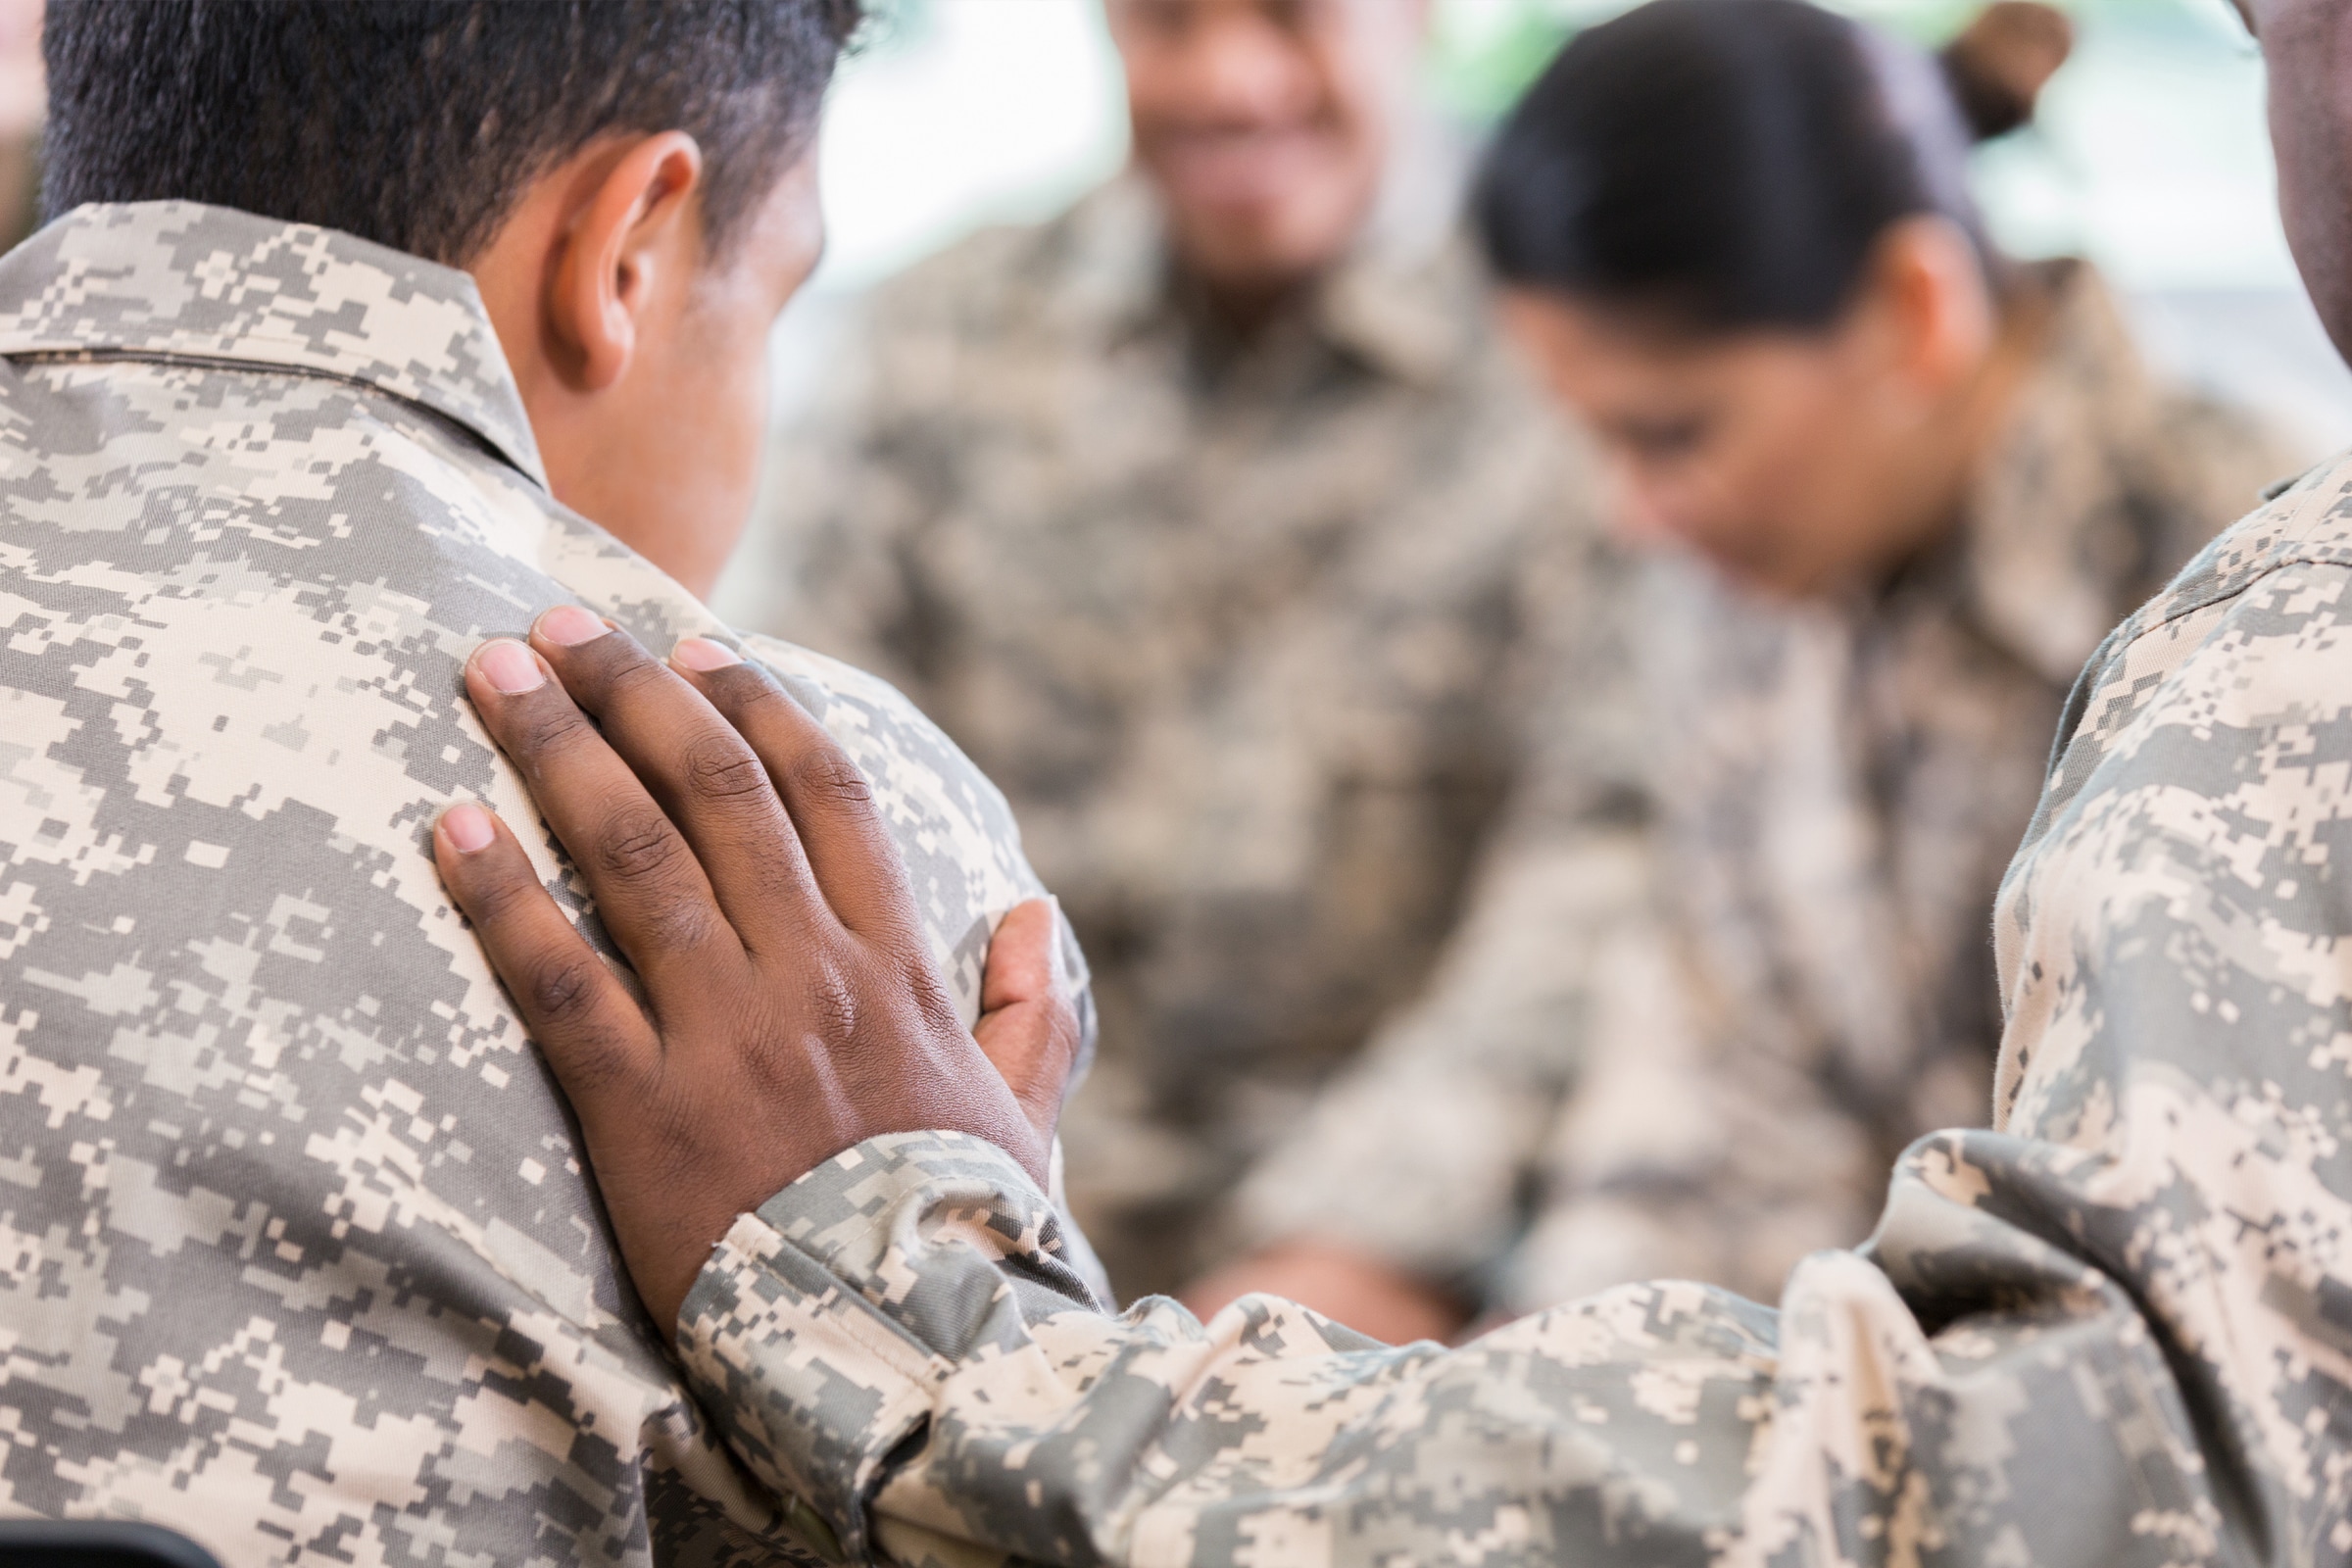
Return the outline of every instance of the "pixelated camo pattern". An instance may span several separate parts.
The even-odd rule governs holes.
[[[468,278],[345,236],[190,205],[82,208],[0,262],[0,1513],[139,1516],[182,1528],[232,1562],[505,1565],[766,1560],[828,1539],[805,1504],[769,1494],[717,1446],[620,1275],[563,1103],[431,867],[428,823],[453,799],[484,798],[517,826],[562,899],[584,906],[526,799],[462,700],[461,663],[473,645],[567,599],[617,618],[650,646],[723,629],[664,575],[552,501],[504,358]],[[886,685],[782,643],[752,644],[865,768],[906,858],[938,956],[970,1015],[993,919],[1036,887],[1000,796]]]
[[[2225,535],[2096,655],[2070,709],[2049,789],[2002,890],[1999,959],[2008,1016],[1993,1129],[1930,1135],[1906,1152],[1869,1245],[1812,1254],[1790,1274],[1777,1313],[1688,1283],[1630,1284],[1516,1323],[1461,1349],[1375,1348],[1287,1303],[1249,1297],[1203,1326],[1158,1299],[1112,1319],[1076,1305],[1048,1311],[1050,1209],[1006,1159],[948,1138],[888,1139],[854,1150],[740,1222],[688,1301],[690,1362],[755,1473],[816,1500],[846,1540],[925,1564],[1000,1559],[1218,1565],[1452,1563],[1983,1565],[2342,1564],[2352,1555],[2352,461],[2346,454]]]

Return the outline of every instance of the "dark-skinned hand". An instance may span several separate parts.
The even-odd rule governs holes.
[[[762,668],[703,638],[681,642],[666,664],[588,611],[563,606],[540,616],[528,645],[501,639],[477,649],[465,673],[470,697],[587,883],[603,923],[641,980],[642,1004],[571,926],[507,826],[479,805],[453,806],[434,827],[435,860],[578,1114],[590,1161],[640,1297],[665,1331],[713,1246],[737,1218],[834,1154],[880,1133],[960,1131],[1004,1148],[1042,1186],[1079,1029],[1054,959],[1052,906],[1033,900],[1005,916],[990,949],[978,1032],[965,1031],[929,953],[900,858],[855,763]]]

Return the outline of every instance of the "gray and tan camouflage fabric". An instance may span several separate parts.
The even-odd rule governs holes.
[[[727,1457],[622,1277],[564,1102],[433,871],[428,826],[450,801],[486,799],[515,826],[569,907],[586,906],[530,803],[464,701],[460,666],[474,646],[568,600],[612,616],[657,650],[685,633],[728,635],[687,592],[551,498],[508,365],[467,276],[343,235],[188,204],[81,208],[0,261],[0,1514],[137,1517],[180,1528],[232,1563],[595,1565],[789,1560],[824,1527]],[[798,648],[752,643],[866,770],[907,862],[938,958],[970,1016],[993,920],[1037,888],[1002,799],[940,733],[880,682]]]
[[[2352,845],[2352,454],[2345,454],[2230,531],[2104,645],[2068,705],[2049,785],[1999,896],[1999,982],[2007,1012],[1993,1128],[1931,1134],[1904,1153],[1868,1245],[1808,1255],[1789,1275],[1778,1312],[1694,1283],[1633,1283],[1516,1322],[1461,1348],[1376,1347],[1287,1302],[1248,1297],[1203,1326],[1164,1299],[1113,1318],[1093,1310],[1053,1256],[1054,1211],[1006,1157],[966,1140],[928,1134],[863,1144],[741,1219],[688,1299],[683,1343],[700,1385],[755,1474],[817,1501],[847,1544],[918,1565],[1005,1561],[1304,1568],[1316,1564],[2028,1565],[2044,1568],[2352,1562],[2352,907],[2337,856]]]
[[[1415,140],[1359,250],[1291,315],[1247,343],[1220,332],[1173,281],[1154,205],[1140,181],[1123,176],[1052,223],[980,235],[881,289],[867,304],[812,423],[781,447],[763,525],[778,538],[764,612],[739,583],[746,617],[893,679],[1007,792],[1036,864],[1059,896],[1092,958],[1103,1021],[1102,1063],[1064,1120],[1073,1201],[1123,1294],[1173,1288],[1230,1244],[1216,1228],[1228,1187],[1427,976],[1522,761],[1516,662],[1559,569],[1534,560],[1591,524],[1591,483],[1571,442],[1497,338],[1434,149]]]
[[[1313,1236],[1446,1285],[1488,1312],[1522,1313],[1632,1279],[1692,1277],[1770,1301],[1798,1257],[1868,1234],[1894,1154],[1924,1132],[1985,1122],[2000,1023],[1988,920],[2000,875],[2032,812],[2065,692],[2098,640],[2294,463],[2245,416],[2162,384],[2140,363],[2110,294],[2086,265],[2042,269],[2051,308],[2034,365],[1947,544],[1876,593],[1798,606],[1761,602],[1689,561],[1659,560],[1626,585],[1619,652],[1569,654],[1541,766],[1494,851],[1439,980],[1244,1186],[1244,1227],[1259,1242]]]

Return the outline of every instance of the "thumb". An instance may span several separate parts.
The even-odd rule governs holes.
[[[982,1015],[973,1033],[981,1050],[1010,1087],[1032,1125],[1047,1139],[1053,1136],[1078,1047],[1079,1025],[1074,999],[1057,959],[1058,921],[1054,902],[1036,898],[1013,907],[1001,922],[990,945],[982,985]]]

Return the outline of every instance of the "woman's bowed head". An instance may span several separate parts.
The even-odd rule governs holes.
[[[1693,550],[1743,585],[1786,599],[1867,588],[1945,535],[2046,324],[2046,289],[1993,246],[1966,185],[1970,142],[2020,124],[2071,42],[2065,18],[2036,5],[1997,5],[1947,52],[1942,69],[1856,22],[1798,0],[1659,0],[1579,34],[1515,110],[1487,159],[1476,213],[1505,296],[1504,316],[1556,395],[1592,432],[1608,464],[1622,531]]]

